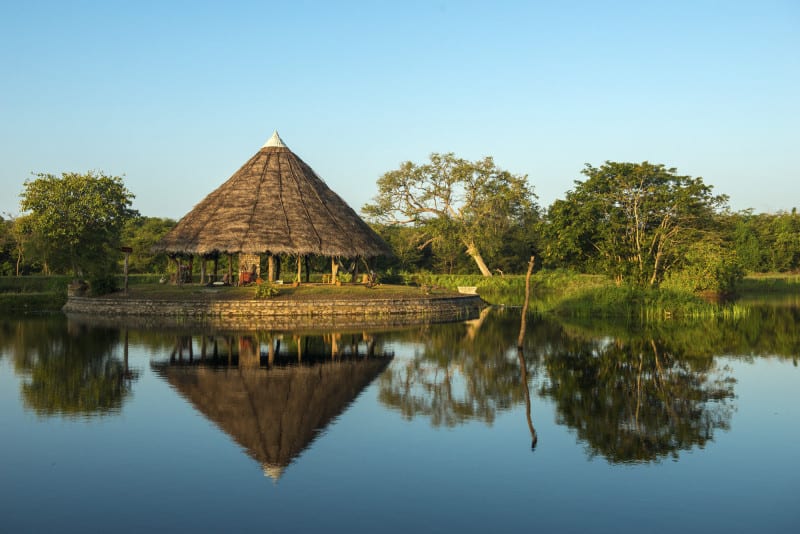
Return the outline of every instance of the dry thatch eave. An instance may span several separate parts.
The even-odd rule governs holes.
[[[199,203],[154,247],[155,251],[204,255],[216,252],[231,253],[277,254],[372,257],[392,254],[389,246],[303,161],[283,145],[263,147],[223,184]]]

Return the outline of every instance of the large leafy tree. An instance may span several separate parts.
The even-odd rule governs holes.
[[[414,229],[413,238],[420,249],[430,245],[443,254],[451,254],[455,247],[466,252],[484,276],[492,274],[484,259],[502,248],[504,235],[536,218],[538,210],[532,190],[528,185],[526,176],[515,175],[498,168],[491,157],[472,162],[457,157],[452,153],[441,154],[433,153],[428,163],[419,165],[408,161],[401,164],[400,168],[386,173],[377,181],[378,193],[373,203],[365,205],[362,212],[377,223],[408,226]]]
[[[704,184],[702,178],[679,175],[676,169],[649,163],[621,163],[608,161],[599,168],[587,164],[582,172],[588,179],[576,182],[576,187],[562,200],[557,200],[548,212],[548,253],[555,262],[573,266],[586,265],[606,272],[620,281],[627,280],[640,285],[657,286],[672,267],[681,266],[686,248],[692,243],[716,234],[715,227],[716,213],[726,206],[727,196],[712,194],[712,187]]]
[[[85,272],[99,274],[111,267],[125,222],[137,213],[130,207],[134,196],[124,185],[121,177],[109,176],[101,172],[91,171],[85,174],[64,173],[60,176],[49,174],[37,174],[35,179],[26,181],[21,196],[21,209],[30,212],[27,220],[31,231],[47,244],[47,256],[52,268],[67,268],[77,277],[83,277]]]

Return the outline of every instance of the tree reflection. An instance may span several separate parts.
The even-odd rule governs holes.
[[[384,405],[399,410],[407,420],[420,416],[429,418],[432,425],[452,427],[470,420],[479,420],[491,424],[498,413],[524,401],[525,395],[521,380],[535,369],[531,363],[517,357],[517,336],[519,325],[518,313],[500,310],[486,311],[479,319],[465,323],[442,325],[410,331],[405,337],[413,341],[415,352],[413,358],[403,361],[397,360],[380,378],[380,400]],[[526,346],[536,344],[538,328],[531,324],[534,334],[526,337]],[[533,348],[525,353],[536,354]]]
[[[663,342],[645,338],[592,340],[584,341],[573,337],[570,347],[545,359],[548,381],[541,389],[541,394],[550,397],[556,402],[558,422],[576,430],[579,439],[586,442],[590,455],[602,455],[612,462],[646,462],[668,457],[677,458],[679,451],[703,446],[714,437],[714,431],[728,429],[733,408],[728,401],[734,397],[733,382],[726,368],[718,368],[712,358],[689,358],[676,352]]]
[[[130,382],[136,375],[128,370],[126,361],[115,356],[120,342],[120,334],[118,330],[71,325],[70,329],[65,327],[64,322],[57,320],[30,320],[4,323],[0,335],[0,346],[11,355],[16,371],[24,376],[21,387],[22,398],[26,406],[42,416],[81,416],[110,414],[118,411],[130,390]]]
[[[491,424],[499,412],[524,403],[532,446],[539,440],[530,412],[532,391],[555,400],[558,422],[576,430],[579,440],[585,442],[590,455],[602,455],[612,462],[646,462],[677,456],[680,451],[703,446],[713,439],[715,431],[728,429],[733,410],[734,382],[728,369],[718,365],[701,340],[703,335],[730,341],[731,328],[718,328],[716,333],[708,332],[708,324],[698,324],[697,331],[680,324],[633,330],[629,324],[615,327],[603,323],[597,331],[586,325],[569,325],[537,317],[527,325],[523,351],[516,350],[520,318],[517,311],[494,310],[476,322],[444,325],[408,332],[406,337],[415,349],[412,359],[397,359],[380,378],[380,402],[399,411],[405,418],[426,417],[433,426],[455,426],[475,419]],[[694,352],[688,339],[697,339]],[[538,384],[531,392],[530,383]]]

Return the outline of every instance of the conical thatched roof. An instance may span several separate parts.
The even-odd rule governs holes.
[[[154,250],[176,253],[206,254],[214,252],[238,253],[307,254],[353,257],[357,256],[370,257],[391,254],[389,247],[309,166],[289,149],[275,132],[272,137],[260,150],[223,184],[199,203],[164,237]]]

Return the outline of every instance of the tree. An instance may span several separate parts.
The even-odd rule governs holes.
[[[484,276],[491,276],[491,272],[484,260],[483,254],[492,254],[502,246],[502,236],[514,228],[524,225],[539,214],[534,196],[525,176],[514,175],[497,167],[491,157],[474,162],[455,157],[453,153],[441,154],[433,153],[428,164],[418,165],[406,160],[398,169],[386,173],[377,181],[378,193],[372,204],[365,205],[362,210],[367,217],[382,224],[412,226],[416,231],[414,235],[415,243],[420,250],[430,245],[443,251],[456,245],[466,251]]]
[[[12,219],[5,219],[0,215],[0,275],[8,275],[14,272],[15,257],[14,220]]]
[[[134,195],[126,189],[121,178],[116,176],[108,176],[101,172],[90,171],[86,174],[64,173],[59,177],[51,174],[37,174],[35,179],[26,181],[21,196],[21,207],[23,211],[30,211],[28,222],[32,231],[47,244],[47,256],[51,267],[69,268],[75,277],[83,277],[85,271],[94,274],[101,274],[109,269],[116,254],[125,221],[137,214],[130,208]]]
[[[657,286],[672,267],[681,266],[683,250],[690,244],[715,233],[715,213],[726,205],[727,196],[712,196],[712,187],[704,184],[701,178],[678,175],[676,169],[648,163],[621,163],[608,161],[598,169],[588,164],[582,173],[589,178],[584,182],[576,181],[575,189],[567,193],[565,200],[557,200],[548,211],[549,255],[564,264],[586,264],[605,271],[620,282],[626,279],[638,285]]]
[[[152,247],[177,223],[173,220],[168,218],[148,217],[138,217],[127,220],[122,233],[122,241],[124,245],[131,247],[133,251],[129,258],[129,271],[136,273],[165,273],[168,267],[169,259],[166,253],[156,253],[151,252]]]
[[[728,214],[723,218],[731,237],[731,243],[743,268],[750,272],[776,272],[797,271],[800,267],[800,218],[795,207],[790,212],[782,211],[772,214],[763,213],[753,214],[751,210]]]

